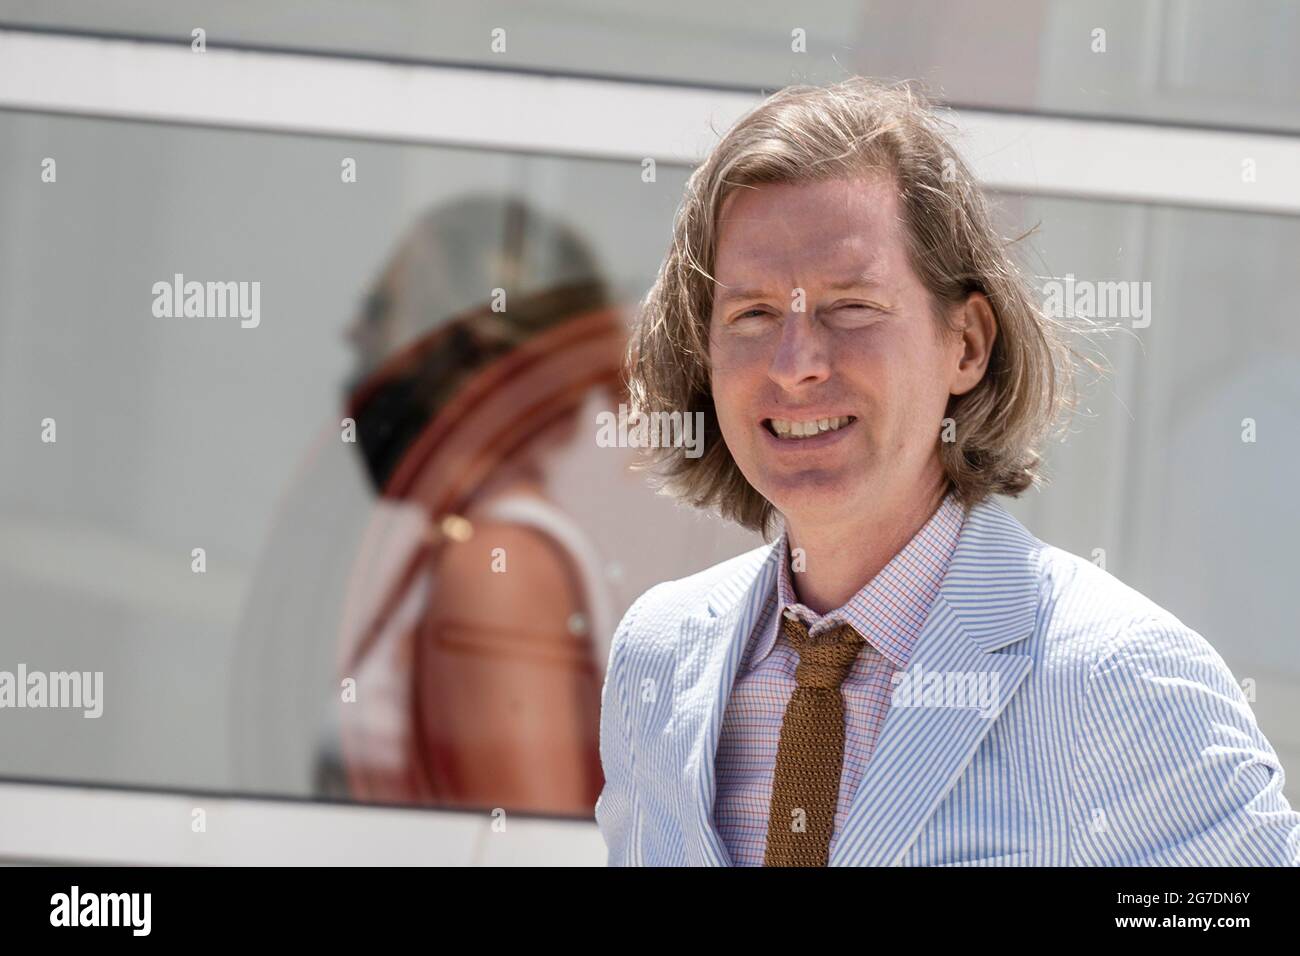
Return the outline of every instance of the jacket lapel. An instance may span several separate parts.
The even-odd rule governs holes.
[[[836,835],[829,865],[897,865],[1033,666],[1028,654],[996,653],[1033,633],[1037,601],[1036,553],[1040,543],[991,497],[973,507],[966,518],[938,596],[917,639],[906,673],[915,676],[925,673],[981,675],[992,692],[993,705],[983,712],[972,707],[891,705],[845,825]],[[670,742],[676,764],[684,769],[678,809],[689,864],[727,866],[732,863],[714,823],[715,761],[723,716],[745,647],[769,592],[775,587],[779,552],[774,542],[739,557],[737,569],[711,590],[705,609],[684,619],[676,646]]]
[[[1038,587],[1036,561],[1039,542],[992,498],[984,500],[969,511],[938,596],[917,639],[905,673],[912,689],[925,686],[926,676],[938,682],[948,675],[985,681],[992,704],[986,708],[953,705],[951,701],[920,696],[920,706],[904,706],[902,694],[896,694],[877,739],[877,744],[831,855],[830,866],[897,866],[973,757],[979,745],[1033,667],[1031,655],[999,652],[1031,635],[1035,627]]]
[[[712,821],[716,788],[714,767],[723,716],[745,646],[769,590],[774,589],[780,552],[774,542],[741,556],[738,568],[710,592],[705,609],[685,618],[677,644],[673,686],[672,744],[677,765],[683,766],[684,799],[678,805],[688,860],[693,865],[730,866],[732,861]]]

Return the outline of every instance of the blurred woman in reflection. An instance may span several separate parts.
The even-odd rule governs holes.
[[[548,459],[574,440],[595,441],[595,422],[579,421],[579,410],[595,388],[621,395],[620,365],[627,332],[586,247],[572,231],[511,199],[474,196],[432,210],[415,225],[387,264],[351,334],[360,359],[349,402],[356,443],[379,498],[344,594],[339,670],[346,691],[338,716],[349,795],[362,800],[590,816],[602,786],[598,744],[600,688],[614,613],[602,583],[601,562],[578,525],[547,499]]]

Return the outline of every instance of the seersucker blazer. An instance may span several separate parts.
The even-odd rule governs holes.
[[[1090,562],[1039,540],[991,497],[970,509],[939,592],[920,633],[907,668],[914,692],[899,694],[907,679],[900,674],[871,759],[843,826],[832,835],[830,866],[947,865],[1300,865],[1300,816],[1283,796],[1284,770],[1227,665],[1206,639],[1156,604]],[[602,695],[600,747],[605,783],[594,810],[612,865],[732,865],[713,820],[714,764],[724,711],[747,640],[777,575],[778,547],[772,543],[643,594],[625,614],[614,635]],[[989,693],[978,702],[954,691],[975,674]]]

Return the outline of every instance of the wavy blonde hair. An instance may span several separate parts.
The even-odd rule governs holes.
[[[703,412],[705,427],[703,454],[693,459],[674,446],[651,449],[639,466],[658,469],[660,490],[768,536],[774,528],[775,508],[746,481],[722,437],[711,394],[708,349],[718,217],[726,199],[738,189],[767,184],[798,184],[856,177],[883,168],[894,177],[907,230],[909,261],[933,299],[935,319],[941,328],[951,310],[976,290],[987,297],[999,328],[983,380],[966,394],[950,397],[946,415],[956,420],[956,441],[940,442],[941,460],[952,491],[967,506],[995,493],[1013,496],[1040,482],[1038,448],[1067,407],[1073,407],[1071,354],[1060,324],[1044,313],[1031,286],[993,227],[988,205],[972,173],[946,139],[945,130],[953,128],[911,83],[885,84],[859,76],[828,87],[792,86],[777,92],[737,122],[690,177],[675,218],[671,246],[651,290],[641,302],[627,353],[626,373],[630,405],[635,412]]]

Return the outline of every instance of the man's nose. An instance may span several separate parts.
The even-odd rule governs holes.
[[[819,383],[829,377],[829,351],[823,328],[811,318],[808,312],[787,313],[769,371],[770,378],[784,389],[793,390],[802,385]]]

